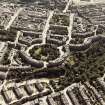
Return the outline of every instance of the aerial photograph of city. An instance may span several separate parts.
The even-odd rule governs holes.
[[[105,0],[0,0],[0,105],[105,105]]]

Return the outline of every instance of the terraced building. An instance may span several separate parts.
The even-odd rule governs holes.
[[[30,0],[32,1],[24,0],[19,0],[13,1],[1,0],[0,5],[0,105],[105,105],[105,34],[105,5],[104,1],[98,2],[95,0],[72,0]]]

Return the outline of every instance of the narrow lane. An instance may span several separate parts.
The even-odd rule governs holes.
[[[72,0],[69,0],[67,3],[67,4],[64,10],[63,9],[63,13],[66,13],[68,9],[70,4],[72,4]]]
[[[73,24],[74,14],[72,14],[74,13],[70,14],[70,23],[68,29],[68,35],[69,39],[67,40],[66,45],[69,44],[69,43],[72,38],[71,36],[72,32]]]
[[[14,21],[16,18],[16,16],[17,18],[19,14],[23,9],[24,8],[20,8],[14,15],[14,16],[11,17],[11,19],[8,24],[5,28],[5,30],[9,29],[11,25]]]
[[[11,51],[11,56],[10,60],[11,62],[9,66],[11,66],[13,64],[14,60],[13,61],[14,57],[16,51],[13,47]],[[7,82],[7,77],[10,71],[9,67],[8,70],[6,73],[5,78],[3,83],[0,87],[0,92],[3,87]],[[20,30],[19,32],[18,30],[16,38],[14,42],[16,48],[17,42],[18,44],[19,37],[21,34]]]
[[[49,16],[46,22],[45,27],[42,34],[42,44],[45,44],[46,42],[47,32],[50,26],[49,23],[54,13],[54,11],[50,11]]]
[[[20,31],[18,31],[17,34],[16,38],[14,44],[15,42],[15,48],[16,46],[16,45],[18,42],[20,35],[24,34]]]

